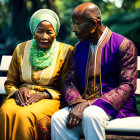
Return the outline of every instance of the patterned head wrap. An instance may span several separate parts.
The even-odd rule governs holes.
[[[30,54],[29,61],[33,69],[37,70],[41,70],[47,68],[45,67],[49,67],[52,63],[54,55],[56,48],[58,48],[56,39],[55,38],[50,48],[46,49],[42,49],[37,46],[36,41],[35,39],[32,39],[31,47],[30,50]],[[60,22],[58,17],[56,13],[51,10],[47,9],[39,9],[41,10],[37,10],[32,16],[29,23],[30,27],[30,30],[33,36],[36,29],[40,22],[45,21],[47,21],[51,23],[55,31],[55,32],[57,36],[60,28]]]
[[[31,33],[34,34],[35,31],[39,23],[45,20],[46,21],[50,22],[52,25],[55,31],[56,35],[58,34],[60,27],[60,22],[59,18],[55,12],[49,9],[39,9],[41,10],[37,10],[32,16],[30,20],[30,23],[29,24]]]

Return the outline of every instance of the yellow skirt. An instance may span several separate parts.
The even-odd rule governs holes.
[[[31,105],[22,107],[16,104],[15,100],[13,99],[7,99],[4,103],[0,109],[0,140],[36,140],[37,138],[37,130],[36,126],[38,121],[39,121],[47,115],[50,118],[60,107],[60,101],[51,99],[52,100],[46,99],[44,99]]]

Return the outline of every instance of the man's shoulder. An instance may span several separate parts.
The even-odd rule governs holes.
[[[118,33],[114,32],[112,32],[112,36],[116,39],[115,40],[119,39],[117,40],[123,40],[121,41],[129,44],[134,44],[133,41],[126,37]]]
[[[137,49],[134,43],[132,42],[134,41],[132,41],[128,38],[118,33],[114,32],[112,32],[112,36],[111,37],[113,41],[113,44],[116,44],[114,46],[118,47],[119,49],[120,54],[125,54],[127,52],[133,52],[137,53]]]
[[[118,39],[126,39],[126,37],[118,33],[114,32],[112,32],[112,37]]]
[[[112,32],[111,40],[117,45],[114,46],[119,46],[119,47],[123,46],[127,44],[134,44],[131,40],[124,36],[118,33],[114,32]]]
[[[126,40],[133,43],[133,41],[126,37],[118,33],[114,32],[112,32],[112,35],[115,39],[119,39]]]

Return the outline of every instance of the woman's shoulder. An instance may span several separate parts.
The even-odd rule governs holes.
[[[27,45],[30,45],[31,41],[32,40],[27,40],[29,41],[26,41],[19,43],[16,47],[14,51],[15,54],[22,54],[23,55],[24,54],[24,50]]]
[[[72,51],[73,50],[73,46],[72,45],[60,42],[59,41],[59,45],[60,49],[64,50],[68,50]]]
[[[32,40],[28,40],[23,42],[22,42],[17,45],[16,49],[25,48],[26,45],[32,42],[30,41]]]
[[[72,45],[60,42],[59,43],[59,52],[61,53],[59,53],[61,57],[61,58],[65,59],[66,57],[70,55],[73,49],[73,46]]]

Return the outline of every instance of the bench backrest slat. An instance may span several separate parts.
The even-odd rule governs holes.
[[[2,71],[8,71],[9,66],[12,58],[12,56],[8,56],[4,55],[5,56],[2,56],[0,68],[0,71],[4,72]]]

